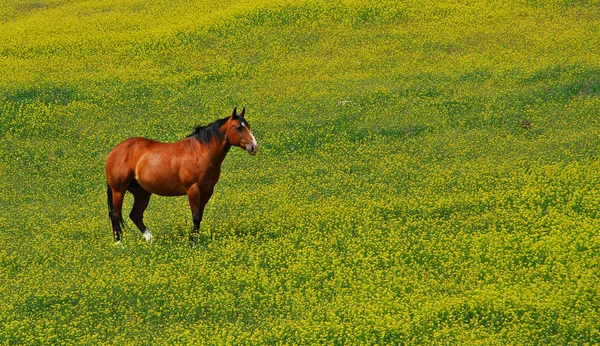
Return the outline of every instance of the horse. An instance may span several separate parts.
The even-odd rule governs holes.
[[[187,195],[192,214],[193,228],[189,236],[190,243],[194,247],[205,207],[212,195],[221,171],[221,165],[233,145],[245,149],[252,157],[258,152],[258,145],[245,118],[245,108],[237,115],[237,106],[231,115],[213,122],[206,126],[197,126],[192,134],[181,140],[173,143],[164,143],[141,137],[130,138],[115,146],[107,156],[105,169],[106,173],[108,205],[114,240],[116,245],[121,245],[123,221],[122,207],[125,194],[128,190],[134,197],[134,203],[129,217],[141,232],[147,243],[152,243],[153,236],[145,225],[143,219],[144,212],[148,205],[152,194],[163,196],[178,196]]]

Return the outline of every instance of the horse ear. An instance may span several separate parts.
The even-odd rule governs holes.
[[[237,113],[237,107],[235,107],[233,111],[232,116],[235,116]]]
[[[240,116],[244,117],[245,113],[245,107],[244,107],[240,115]]]

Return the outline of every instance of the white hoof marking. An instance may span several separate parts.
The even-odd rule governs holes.
[[[153,236],[149,231],[147,228],[143,233],[143,235],[147,243],[150,244],[152,243]]]

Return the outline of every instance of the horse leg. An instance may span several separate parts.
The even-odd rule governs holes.
[[[202,220],[205,207],[208,201],[212,195],[212,190],[207,192],[201,193],[197,185],[193,185],[188,191],[188,199],[190,204],[194,226],[189,238],[191,245],[195,247],[195,239],[199,233],[200,224]],[[212,239],[212,229],[211,231],[211,241]]]
[[[113,189],[109,186],[107,189],[109,206],[109,216],[111,220],[113,232],[114,239],[116,244],[120,244],[122,235],[122,229],[123,221],[121,212],[125,191],[121,191]]]
[[[143,215],[149,203],[152,194],[144,189],[135,181],[129,186],[128,190],[133,194],[134,198],[134,202],[131,213],[128,215],[133,222],[138,228],[143,235],[148,244],[152,243],[153,236],[150,232],[145,225],[143,221]]]

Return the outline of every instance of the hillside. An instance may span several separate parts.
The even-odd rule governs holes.
[[[599,284],[600,136],[600,1],[275,1],[246,0],[206,1],[27,1],[0,3],[0,301],[0,344],[579,344],[600,342]],[[113,246],[106,206],[104,161],[111,148],[128,137],[139,136],[170,142],[186,137],[194,128],[230,114],[234,106],[243,107],[261,148],[256,158],[235,147],[225,160],[220,180],[203,218],[200,246],[191,250],[187,241],[192,222],[187,199],[153,196],[144,219],[157,238],[149,247],[130,221],[123,249]],[[133,202],[128,195],[125,215]]]

